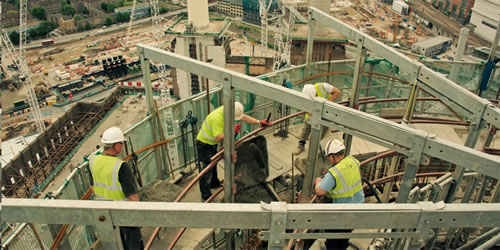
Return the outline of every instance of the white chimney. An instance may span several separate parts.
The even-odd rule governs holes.
[[[310,0],[309,5],[311,6],[309,7],[314,7],[330,16],[330,12],[331,0]],[[328,33],[330,28],[323,25],[319,24],[319,22],[316,22],[315,33]]]
[[[188,21],[192,24],[194,28],[204,28],[208,27],[209,23],[208,1],[209,0],[189,0],[187,1],[188,5]]]

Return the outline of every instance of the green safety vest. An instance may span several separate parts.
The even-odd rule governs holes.
[[[342,160],[337,164],[329,169],[329,172],[332,174],[336,181],[336,185],[334,189],[327,192],[331,198],[341,198],[352,197],[356,193],[362,189],[361,177],[360,172],[360,164],[358,160],[350,156],[348,156]]]
[[[328,93],[325,88],[324,85],[324,83],[317,83],[313,85],[316,87],[316,94],[319,98],[320,97],[327,99],[331,97],[331,93]],[[309,117],[309,116],[306,112],[305,119],[308,119]]]
[[[215,137],[222,133],[224,129],[224,114],[223,105],[210,113],[206,118],[202,125],[202,127],[197,136],[197,140],[198,140],[206,144],[213,145],[217,144]]]
[[[119,171],[122,165],[123,161],[119,158],[115,156],[99,155],[94,157],[90,160],[89,164],[93,179],[93,186],[95,198],[101,200],[127,200],[123,192],[121,184],[119,180]]]
[[[324,83],[317,83],[314,85],[316,89],[317,96],[320,97],[327,99],[331,97],[331,93],[328,93],[325,88],[324,85]]]

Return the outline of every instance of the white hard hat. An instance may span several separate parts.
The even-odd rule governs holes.
[[[109,128],[105,131],[104,132],[101,139],[101,142],[105,144],[112,144],[126,141],[126,140],[123,133],[121,129],[117,127],[112,127],[110,128]]]
[[[234,108],[235,114],[235,120],[241,120],[242,116],[243,118],[244,110],[243,105],[239,102],[235,102],[235,110]]]
[[[310,84],[306,84],[306,86],[305,84],[302,90],[302,93],[310,97],[311,98],[317,97],[316,96],[316,89],[314,85]]]
[[[344,145],[340,140],[334,139],[333,140],[329,140],[326,144],[325,151],[325,155],[327,156],[331,154],[335,154],[343,150],[345,150],[345,146]]]

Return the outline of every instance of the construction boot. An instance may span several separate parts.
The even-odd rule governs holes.
[[[305,144],[301,143],[300,142],[296,150],[293,154],[296,155],[298,155],[302,153],[305,149]]]

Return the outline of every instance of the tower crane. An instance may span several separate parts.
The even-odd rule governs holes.
[[[268,18],[268,14],[273,1],[274,0],[259,0],[259,11],[261,26],[261,44],[265,47],[269,46],[268,45],[268,26],[269,22]]]
[[[132,10],[131,11],[130,18],[126,35],[124,44],[126,49],[128,49],[130,36],[131,34],[132,24],[134,19],[136,3],[136,0],[133,0]]]
[[[42,133],[45,129],[45,126],[38,101],[36,95],[34,88],[32,86],[31,77],[26,58],[26,33],[27,11],[28,0],[20,0],[20,17],[19,44],[18,67],[20,74],[20,79],[26,87],[27,91],[27,99],[30,106],[33,117],[38,133]],[[7,40],[10,42],[7,35],[4,33],[2,40],[6,48]],[[12,58],[15,62],[16,60],[14,55],[15,51],[12,46],[10,53],[14,57]]]
[[[173,140],[173,143],[168,144],[168,152],[169,163],[172,169],[176,169],[179,165],[177,141],[173,139],[175,136],[175,130],[174,128],[176,124],[173,115],[172,109],[168,108],[165,113],[166,123],[166,130],[168,139]],[[154,32],[154,39],[156,43],[158,48],[163,48],[163,30],[161,24],[161,18],[159,15],[159,4],[158,0],[150,0],[152,20]],[[167,86],[167,77],[166,68],[164,64],[159,64],[158,70],[160,81],[160,97],[164,105],[170,103],[170,97],[169,86]],[[174,172],[172,173],[173,180],[177,178]]]

